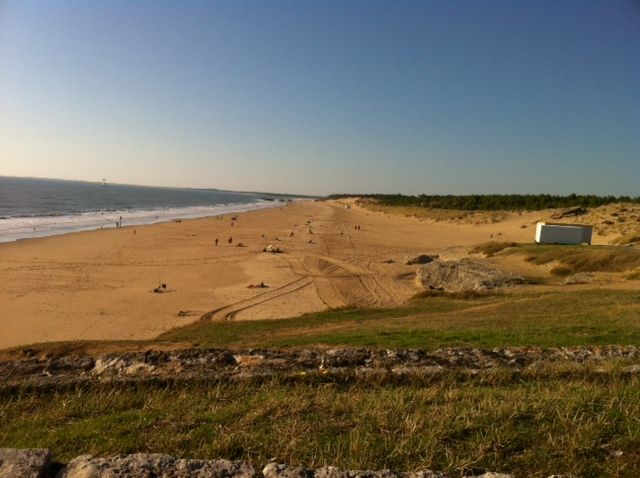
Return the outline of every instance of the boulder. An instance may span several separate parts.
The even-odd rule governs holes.
[[[506,287],[526,283],[522,277],[497,269],[491,264],[477,260],[463,259],[455,261],[434,261],[419,268],[416,278],[417,285],[425,289],[441,290],[449,292],[484,291],[502,287]]]
[[[218,460],[178,459],[166,454],[155,454],[137,453],[139,454],[123,455],[106,458],[96,458],[90,455],[85,455],[77,457],[58,473],[57,478],[198,478],[254,478],[256,474],[252,466],[245,462],[238,461]]]
[[[46,449],[0,449],[0,478],[43,478],[48,475],[51,459],[50,451]]]

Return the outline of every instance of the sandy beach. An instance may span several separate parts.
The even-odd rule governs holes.
[[[540,212],[510,214],[498,223],[470,224],[423,220],[369,211],[349,201],[299,201],[283,207],[242,213],[232,222],[231,215],[151,225],[76,233],[59,236],[0,244],[0,265],[3,281],[0,297],[1,323],[0,348],[47,341],[147,339],[166,331],[198,320],[203,316],[216,320],[278,319],[315,311],[348,306],[381,307],[402,304],[417,292],[413,277],[415,266],[404,265],[407,259],[419,253],[437,253],[454,246],[465,246],[493,240],[533,242],[534,222],[542,217]],[[266,253],[262,250],[270,244],[283,250],[281,254]],[[167,284],[162,294],[152,291],[162,284]],[[262,283],[268,287],[250,287]]]

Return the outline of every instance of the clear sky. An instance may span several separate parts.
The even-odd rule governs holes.
[[[0,2],[0,175],[47,177],[147,184],[317,194],[340,192],[463,193],[583,193],[640,195],[640,0],[370,1],[110,1],[4,0]]]

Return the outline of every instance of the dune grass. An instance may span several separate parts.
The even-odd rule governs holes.
[[[640,266],[640,250],[632,247],[608,246],[550,245],[521,245],[508,251],[514,253],[526,253],[526,260],[534,264],[539,265],[556,262],[560,265],[550,272],[559,275],[567,275],[582,272],[625,272]]]
[[[506,242],[490,241],[476,246],[470,250],[470,253],[481,253],[489,257],[490,257],[506,249],[513,247],[517,247],[517,243],[513,242]]]

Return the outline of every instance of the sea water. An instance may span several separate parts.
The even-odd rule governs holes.
[[[0,177],[0,242],[7,242],[19,239],[40,237],[101,228],[114,228],[121,221],[122,226],[140,225],[182,219],[220,215],[283,205],[284,202],[292,200],[290,196],[267,194],[221,191],[212,189],[193,189],[153,187],[45,179]]]

